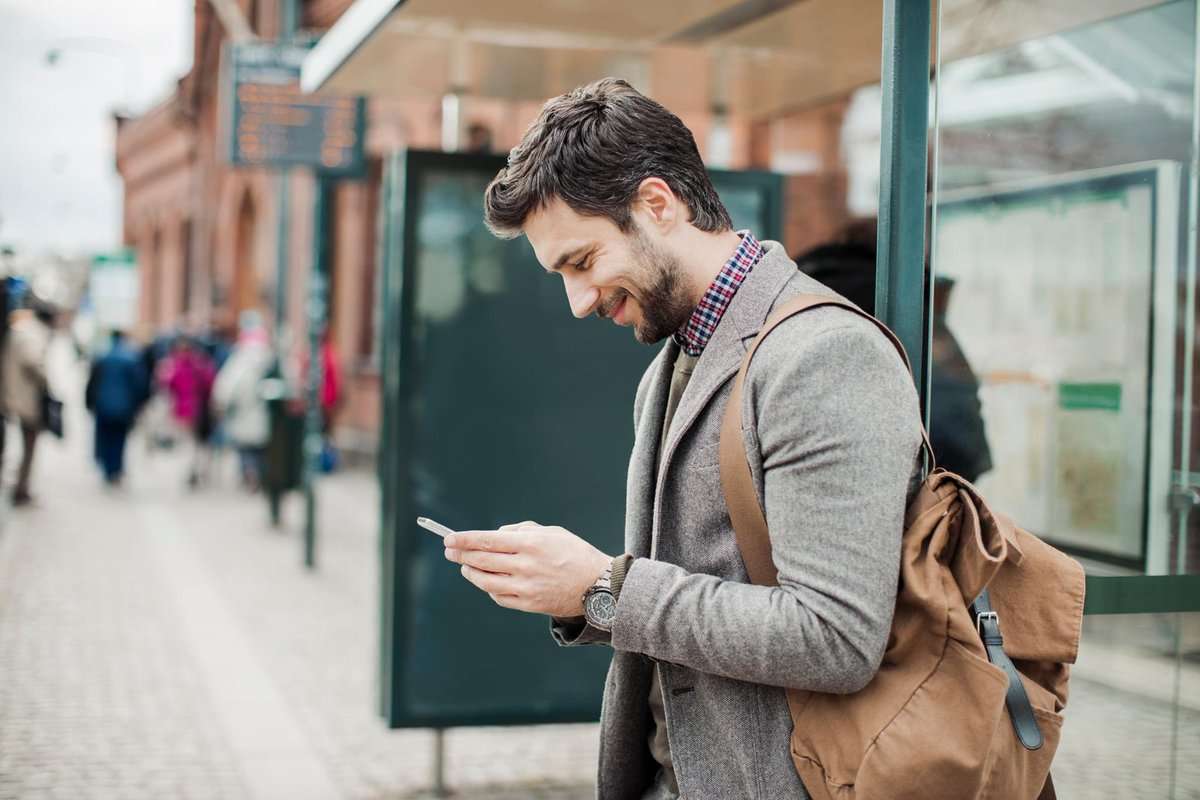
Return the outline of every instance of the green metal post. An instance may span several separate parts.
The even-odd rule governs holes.
[[[876,314],[900,339],[910,356],[925,418],[928,425],[928,358],[927,289],[925,251],[928,98],[929,94],[931,3],[912,0],[885,0],[883,21],[881,161],[876,284]]]
[[[282,335],[286,322],[289,249],[289,231],[290,199],[288,183],[289,173],[288,168],[280,168],[277,177],[277,254],[274,317],[275,332],[277,345],[282,343]],[[280,23],[277,41],[281,44],[289,43],[293,38],[295,30],[295,0],[280,0]]]
[[[398,527],[397,491],[403,479],[398,425],[402,402],[399,370],[402,332],[401,321],[405,262],[404,258],[405,244],[404,210],[409,188],[407,180],[406,157],[403,152],[393,152],[387,157],[383,188],[384,198],[382,205],[384,250],[380,265],[381,319],[380,365],[383,411],[378,450],[381,509],[380,614],[380,713],[390,723],[396,714],[398,681],[396,630],[392,598],[395,593],[397,576],[396,533]]]
[[[294,34],[297,26],[296,14],[298,0],[279,0],[280,6],[280,40],[285,41],[289,41]]]
[[[304,559],[305,566],[311,569],[315,567],[316,527],[316,505],[315,486],[322,446],[322,415],[320,392],[323,378],[322,347],[326,323],[327,280],[325,258],[325,223],[328,181],[318,174],[315,178],[315,191],[313,207],[313,231],[308,316],[309,345],[307,399],[304,456],[304,484],[305,502]]]
[[[274,324],[277,342],[281,341],[283,328],[286,323],[287,291],[287,275],[289,255],[288,241],[289,231],[288,218],[290,214],[288,184],[288,169],[281,168],[277,177],[277,254],[274,314]]]

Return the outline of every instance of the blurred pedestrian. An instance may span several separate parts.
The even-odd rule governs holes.
[[[139,353],[144,373],[147,377],[146,390],[138,416],[144,433],[147,452],[170,448],[175,442],[176,430],[171,421],[170,405],[156,377],[160,374],[162,366],[170,355],[177,333],[161,332],[157,334],[147,331],[141,339],[145,342]]]
[[[171,353],[160,367],[159,382],[168,394],[171,416],[184,442],[190,442],[192,449],[189,459],[188,487],[199,486],[206,469],[203,464],[212,418],[208,410],[215,373],[211,359],[187,337],[181,335],[176,339]]]
[[[269,436],[270,422],[267,404],[261,392],[261,385],[275,359],[268,338],[257,317],[247,315],[242,318],[238,339],[217,375],[212,396],[212,405],[219,419],[224,435],[238,451],[243,487],[254,491],[261,485],[263,452]]]
[[[342,376],[340,362],[327,330],[322,338],[320,347],[321,371],[317,397],[320,416],[320,428],[322,439],[319,466],[322,472],[331,472],[336,469],[338,458],[332,434],[336,414],[343,401]],[[298,413],[303,413],[309,382],[309,358],[306,352],[299,361],[299,373],[304,391],[298,395],[293,406]]]
[[[934,281],[934,295],[931,337],[931,423],[929,432],[935,455],[939,465],[974,482],[993,467],[979,392],[979,381],[947,322],[948,309],[955,280],[947,276],[937,276]]]
[[[21,308],[9,314],[9,326],[3,349],[0,405],[0,419],[11,419],[19,425],[22,437],[23,450],[12,498],[14,507],[31,504],[30,481],[37,440],[43,426],[43,405],[47,388],[46,358],[51,338],[52,310],[39,306],[36,311],[31,308]]]
[[[103,472],[106,483],[113,485],[120,483],[124,473],[124,455],[126,440],[146,393],[147,378],[140,357],[128,344],[122,331],[112,331],[110,349],[92,363],[86,390],[86,404],[95,417],[95,458]]]
[[[322,430],[327,436],[331,433],[335,414],[341,404],[342,398],[342,381],[340,361],[327,333],[322,342],[321,352],[322,364],[322,379],[320,397],[322,413]]]

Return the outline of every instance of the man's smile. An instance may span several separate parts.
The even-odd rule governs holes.
[[[617,324],[623,326],[627,323],[624,314],[627,303],[628,295],[623,293],[618,304],[611,313],[611,319]]]
[[[604,301],[597,310],[599,316],[610,319],[616,324],[621,326],[626,325],[628,321],[625,314],[627,302],[630,295],[627,291],[617,289],[611,297]]]

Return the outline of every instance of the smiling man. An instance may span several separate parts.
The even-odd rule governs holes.
[[[562,279],[573,315],[607,317],[647,344],[667,340],[639,383],[634,404],[635,445],[629,467],[624,554],[604,553],[570,531],[529,522],[446,537],[446,558],[462,565],[463,575],[502,606],[552,616],[554,637],[564,645],[607,643],[615,650],[605,691],[598,785],[599,798],[807,798],[788,751],[792,724],[784,688],[846,693],[862,689],[876,673],[887,642],[896,597],[902,528],[907,498],[920,480],[920,432],[916,390],[892,346],[871,323],[844,309],[825,307],[791,317],[763,341],[747,375],[741,412],[746,453],[766,515],[779,586],[750,585],[723,498],[717,457],[721,418],[745,350],[773,308],[798,294],[834,294],[797,270],[780,245],[735,230],[705,171],[692,135],[677,117],[621,80],[606,79],[549,101],[485,193],[487,225],[500,237],[526,236],[544,268]]]

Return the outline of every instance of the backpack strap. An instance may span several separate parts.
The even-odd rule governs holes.
[[[992,608],[988,591],[986,587],[970,606],[970,613],[984,645],[989,661],[1004,671],[1008,680],[1005,702],[1016,736],[1024,748],[1031,751],[1040,749],[1043,744],[1043,737],[1029,699],[1016,667],[1004,651],[999,616]]]
[[[905,350],[897,338],[883,323],[847,301],[826,295],[804,294],[785,302],[769,316],[744,357],[724,413],[719,442],[719,459],[722,488],[740,552],[752,583],[763,585],[777,584],[777,570],[772,559],[766,520],[757,495],[743,441],[741,418],[743,388],[749,365],[759,345],[772,330],[790,317],[813,308],[835,306],[842,308],[873,322],[893,344],[911,375],[911,368]],[[936,465],[927,432],[922,424],[923,447],[928,457],[930,470]]]
[[[719,445],[719,459],[722,488],[740,552],[752,583],[762,585],[777,585],[777,570],[773,562],[767,524],[754,484],[743,441],[741,419],[742,399],[745,377],[754,354],[767,335],[786,319],[813,308],[835,306],[846,309],[875,323],[893,344],[911,374],[911,367],[904,349],[895,335],[881,322],[852,304],[833,297],[807,294],[798,296],[782,305],[770,315],[744,357],[723,416]],[[970,606],[970,612],[986,650],[989,661],[1003,670],[1009,680],[1005,701],[1017,738],[1027,750],[1037,750],[1043,745],[1043,737],[1022,682],[1014,664],[1004,652],[998,616],[992,609],[986,588]],[[922,442],[932,472],[936,463],[927,432],[922,424]],[[1052,782],[1048,777],[1041,798],[1051,798],[1055,795]]]

